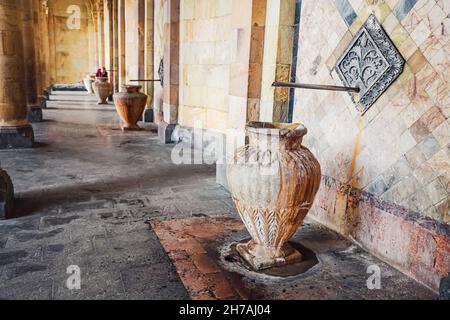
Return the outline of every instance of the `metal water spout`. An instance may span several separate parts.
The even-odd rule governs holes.
[[[319,90],[334,91],[340,91],[358,93],[362,90],[361,89],[356,87],[335,86],[331,85],[324,85],[306,84],[300,83],[278,82],[274,82],[272,86],[275,87],[289,88],[300,89]]]

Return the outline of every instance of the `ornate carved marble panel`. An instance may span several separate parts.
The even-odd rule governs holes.
[[[342,56],[337,62],[335,68],[339,76],[345,85],[351,87],[358,87],[361,89],[360,96],[360,110],[363,114],[370,108],[383,93],[400,75],[403,71],[405,61],[384,30],[375,16],[371,14]],[[353,95],[351,94],[352,99],[358,107]]]

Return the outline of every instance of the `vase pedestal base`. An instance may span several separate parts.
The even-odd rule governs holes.
[[[121,127],[122,131],[140,131],[144,130],[140,127],[136,125],[137,126],[123,126]]]
[[[266,248],[257,244],[252,240],[246,244],[240,244],[236,246],[236,249],[239,254],[248,264],[254,271],[260,271],[276,267],[280,267],[301,262],[303,258],[302,254],[294,248],[287,242],[281,249],[271,248]]]

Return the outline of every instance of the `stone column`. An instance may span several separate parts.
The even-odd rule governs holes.
[[[273,81],[290,82],[292,59],[296,4],[295,0],[267,0],[267,12],[265,30],[265,38],[264,42],[269,45],[264,46],[264,53],[262,73],[262,83],[260,113],[260,120],[266,122],[287,122],[289,111],[289,89],[285,88],[272,88]]]
[[[252,78],[250,72],[252,33],[252,17],[254,0],[230,0],[232,3],[231,28],[232,32],[231,43],[231,49],[232,47],[229,80],[229,126],[230,131],[226,137],[226,144],[223,157],[216,165],[216,182],[228,188],[227,169],[227,159],[231,159],[234,155],[237,149],[245,144],[245,129],[247,121],[247,110],[250,81]]]
[[[164,121],[159,124],[159,135],[161,142],[167,144],[172,143],[172,134],[178,122],[179,92],[179,43],[180,13],[180,0],[167,0],[164,5],[167,6],[164,11],[165,13],[164,33],[165,31],[164,46],[164,79],[163,90],[164,94],[163,101],[163,113]]]
[[[27,115],[26,94],[25,87],[23,45],[22,40],[22,21],[17,17],[20,17],[19,4],[17,0],[4,0],[0,2],[0,64],[0,149],[13,148],[28,148],[33,146],[34,138],[34,134],[33,129],[29,123]]]
[[[154,13],[153,36],[153,61],[154,67],[153,72],[154,76],[159,78],[159,72],[161,64],[163,60],[164,54],[164,2],[168,0],[153,0],[154,4]],[[163,122],[163,98],[164,96],[162,84],[159,82],[155,82],[153,85],[153,110],[154,120],[155,124],[159,124]]]
[[[146,0],[145,19],[145,76],[147,79],[151,79],[155,78],[154,73],[154,0]],[[146,85],[145,91],[149,98],[146,109],[144,113],[144,122],[154,122],[154,115],[152,105],[153,99],[154,83],[148,82]]]
[[[40,59],[39,63],[41,72],[41,83],[42,87],[38,89],[41,90],[40,91],[46,99],[49,99],[49,95],[51,91],[51,87],[50,64],[50,47],[49,30],[48,26],[49,24],[49,20],[48,13],[49,15],[48,0],[44,0],[39,2],[39,13],[38,17],[39,21],[40,43],[41,44],[39,49],[40,55]]]
[[[126,35],[125,12],[125,0],[119,0],[118,7],[118,17],[119,45],[119,53],[118,51],[119,59],[119,86],[120,86],[126,83]]]
[[[0,220],[11,218],[13,213],[14,195],[14,191],[12,183],[10,178],[8,174],[0,167]]]
[[[112,13],[113,35],[113,67],[114,71],[112,74],[114,89],[115,93],[120,91],[119,84],[119,38],[118,11],[118,0],[113,0],[112,7]]]
[[[98,5],[98,13],[97,11],[98,19],[98,33],[99,61],[100,66],[105,66],[105,38],[104,17],[104,4],[103,0],[100,0],[99,4]]]
[[[260,120],[260,104],[261,96],[262,72],[264,49],[264,40],[266,16],[267,0],[253,0],[252,8],[251,36],[250,59],[249,69],[248,92],[247,115],[247,120],[248,122]]]
[[[104,5],[104,20],[105,46],[105,61],[106,67],[109,73],[109,80],[113,86],[113,91],[107,100],[113,101],[113,96],[115,87],[114,84],[114,73],[115,75],[114,66],[114,62],[113,55],[114,57],[113,38],[113,5],[112,0],[105,0]]]
[[[35,38],[37,34],[35,32],[34,19],[33,0],[21,0],[23,16],[23,39],[24,53],[25,75],[26,97],[28,112],[28,118],[30,122],[42,122],[42,110],[38,100],[36,67],[36,53]]]

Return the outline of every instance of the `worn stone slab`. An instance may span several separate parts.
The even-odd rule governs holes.
[[[254,272],[231,260],[226,253],[232,244],[250,238],[240,220],[228,217],[216,218],[203,217],[152,223],[152,229],[155,231],[174,264],[192,299],[197,300],[218,299],[222,300],[233,299],[304,300],[321,299],[436,299],[437,295],[391,267],[370,255],[335,233],[312,222],[303,225],[292,241],[305,245],[316,253],[320,263],[305,273],[294,277],[282,278]],[[372,290],[367,287],[369,266],[377,266],[381,271],[382,290]]]

